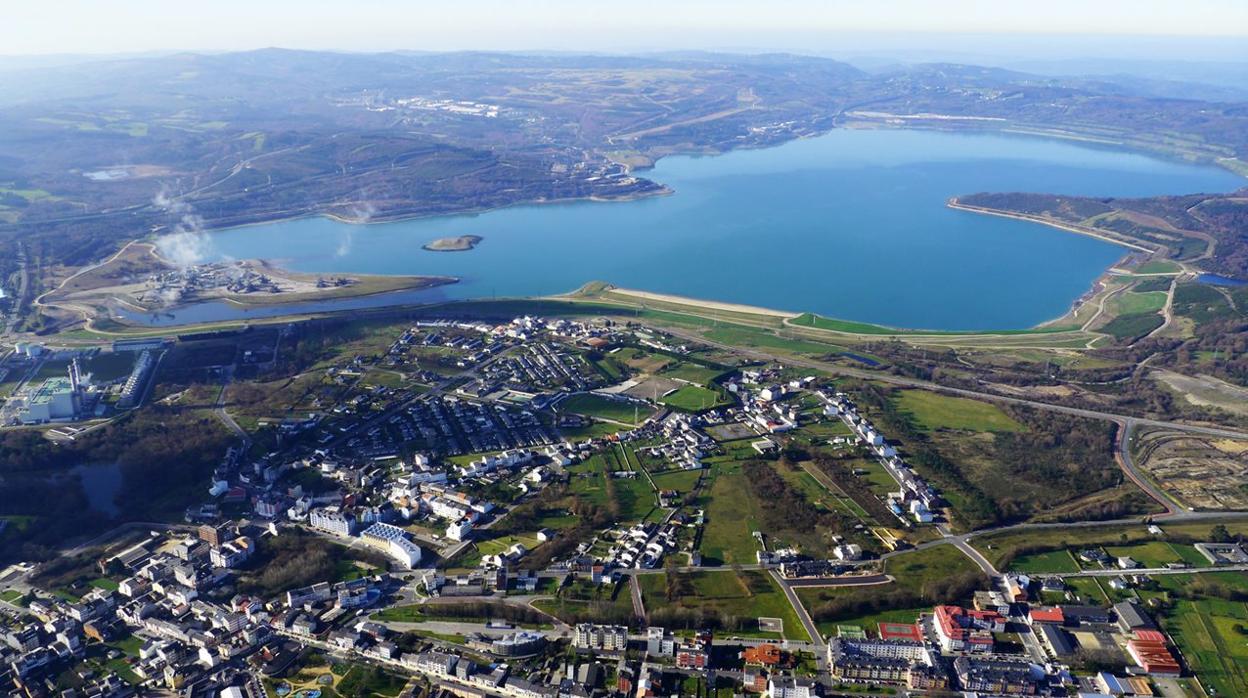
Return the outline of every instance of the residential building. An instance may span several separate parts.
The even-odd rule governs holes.
[[[575,626],[572,643],[575,648],[609,651],[622,651],[628,648],[628,630],[626,626],[604,625],[582,623]]]
[[[817,683],[810,679],[795,677],[773,677],[768,680],[766,695],[770,698],[814,698],[819,695]]]
[[[343,513],[336,508],[314,509],[310,514],[309,523],[312,527],[325,532],[345,537],[351,536],[355,528],[356,521],[351,515]]]

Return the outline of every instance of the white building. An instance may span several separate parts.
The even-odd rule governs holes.
[[[354,517],[344,514],[336,508],[314,509],[310,514],[309,523],[313,528],[344,537],[352,534],[356,523]]]
[[[422,549],[409,539],[406,532],[400,528],[386,523],[375,523],[361,533],[361,538],[370,544],[380,549],[406,569],[413,569],[419,564],[422,557]]]
[[[773,677],[768,680],[767,693],[768,698],[813,698],[818,695],[816,685],[814,681],[807,679],[791,677]]]
[[[446,536],[452,540],[459,541],[465,540],[470,534],[473,529],[473,523],[471,519],[463,518],[448,525],[446,529]]]
[[[575,626],[572,643],[575,648],[603,650],[608,651],[622,651],[627,648],[628,640],[628,628],[623,626],[602,625],[582,623]]]

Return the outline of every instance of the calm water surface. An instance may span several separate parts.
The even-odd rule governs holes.
[[[1226,171],[1053,141],[1018,137],[887,130],[842,130],[772,148],[708,157],[670,157],[645,175],[674,188],[675,195],[638,201],[525,206],[484,213],[375,225],[355,225],[314,218],[219,231],[211,237],[220,258],[269,258],[297,271],[451,275],[463,282],[436,290],[300,306],[296,309],[362,307],[420,300],[561,293],[597,279],[625,287],[908,327],[939,329],[1025,328],[1061,315],[1124,250],[1111,244],[1033,224],[951,210],[943,205],[950,196],[982,191],[1022,191],[1113,196],[1133,196],[1233,190],[1243,181]],[[243,311],[222,303],[204,303],[149,322],[175,323],[284,314],[293,306]],[[486,239],[473,252],[439,253],[420,249],[433,238],[477,234]]]

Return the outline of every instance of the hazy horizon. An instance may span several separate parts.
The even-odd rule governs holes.
[[[1040,59],[1077,58],[1230,61],[1248,60],[1248,3],[1231,0],[1107,0],[1091,3],[1074,0],[1052,0],[1041,7],[1031,3],[952,0],[938,5],[920,0],[890,0],[886,2],[778,0],[764,4],[737,0],[688,0],[678,3],[638,0],[623,11],[615,5],[567,0],[468,0],[453,7],[438,3],[367,0],[350,4],[321,0],[224,0],[190,10],[177,4],[147,0],[101,3],[86,0],[54,0],[7,8],[0,30],[0,56],[32,56],[134,54],[177,51],[226,52],[272,47],[359,52],[484,50],[631,53],[677,50],[784,51],[841,57],[855,53],[906,55],[935,54]]]

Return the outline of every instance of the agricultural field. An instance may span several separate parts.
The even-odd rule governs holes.
[[[756,562],[757,542],[752,533],[760,529],[757,517],[757,504],[739,464],[716,464],[711,475],[712,481],[699,505],[705,508],[706,524],[702,533],[700,550],[705,565],[726,564],[752,564]]]
[[[1023,426],[1013,419],[994,404],[965,398],[948,396],[924,390],[901,390],[894,399],[899,409],[910,416],[922,429],[930,431],[941,429],[980,432],[1010,432],[1023,430]]]
[[[1165,320],[1156,312],[1144,312],[1119,315],[1101,327],[1098,331],[1111,335],[1116,339],[1133,341],[1146,335],[1160,327]]]
[[[1198,577],[1202,583],[1216,584],[1240,600],[1231,600],[1204,593],[1195,576],[1179,575],[1166,576],[1158,579],[1166,591],[1175,593],[1174,604],[1162,618],[1162,626],[1170,635],[1193,670],[1207,687],[1214,689],[1219,696],[1248,696],[1248,634],[1243,629],[1248,626],[1248,605],[1243,599],[1248,597],[1248,574],[1228,572],[1203,574]]]
[[[718,613],[723,619],[735,619],[740,625],[722,630],[724,634],[805,641],[809,638],[779,585],[767,572],[759,570],[679,572],[683,578],[678,591],[683,592],[668,599],[667,573],[642,575],[639,579],[647,612],[653,615],[676,609]],[[783,622],[783,633],[761,632],[756,623],[759,617],[780,618]]]

